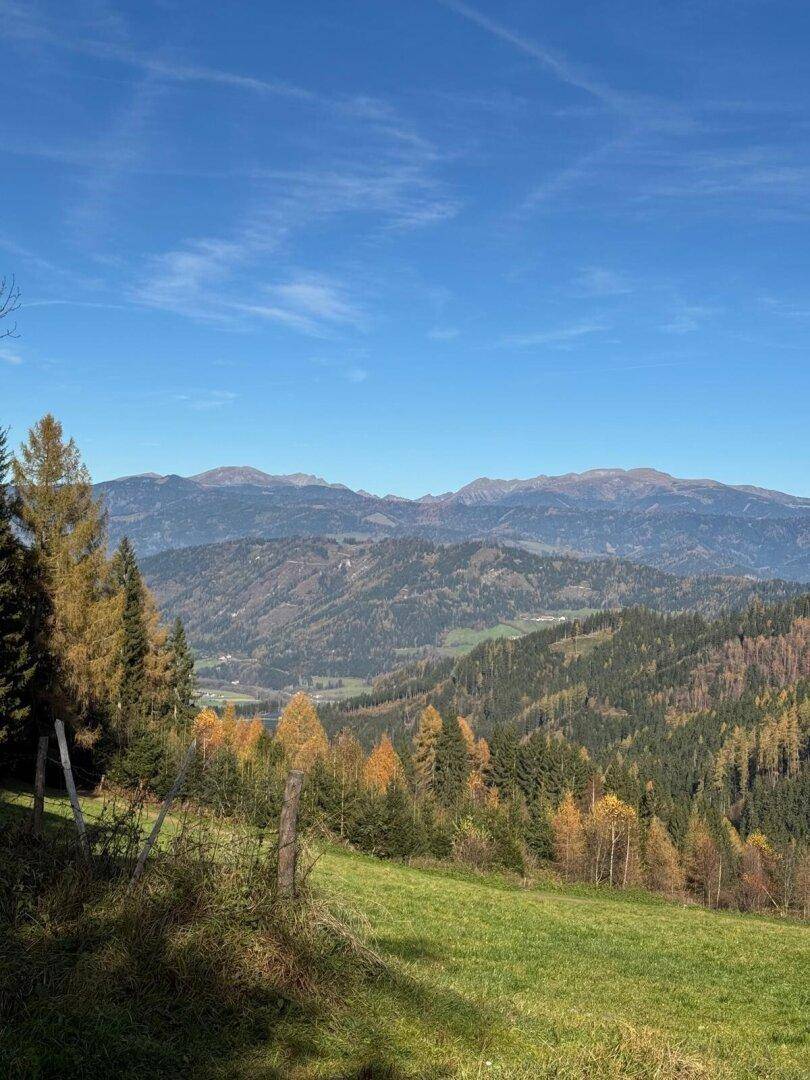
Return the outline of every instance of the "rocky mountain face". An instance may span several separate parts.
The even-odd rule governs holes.
[[[654,470],[603,470],[526,480],[477,480],[454,493],[411,500],[394,496],[378,497],[304,474],[274,476],[249,467],[225,467],[193,477],[142,475],[107,482],[96,486],[107,506],[112,542],[127,534],[142,557],[175,548],[249,537],[268,538],[319,536],[377,539],[415,537],[455,543],[473,539],[522,545],[537,553],[556,553],[587,557],[622,557],[681,574],[720,573],[810,581],[810,500],[752,487],[726,485],[712,480],[682,480]]]
[[[207,674],[268,687],[287,685],[301,675],[375,675],[411,658],[428,655],[440,645],[447,631],[460,628],[482,630],[504,620],[562,611],[617,608],[641,605],[663,612],[689,610],[710,614],[747,605],[752,599],[775,600],[794,595],[799,587],[782,582],[755,582],[742,578],[704,577],[685,579],[616,559],[590,560],[539,556],[519,548],[483,542],[438,546],[421,540],[345,541],[299,538],[269,541],[250,539],[164,552],[142,562],[143,573],[167,617],[182,617],[198,655],[213,659]]]

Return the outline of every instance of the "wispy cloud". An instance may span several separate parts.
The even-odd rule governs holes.
[[[717,307],[702,304],[690,303],[681,303],[676,309],[671,318],[659,327],[663,332],[681,335],[693,332],[701,328],[707,319],[717,314]]]
[[[0,362],[14,366],[22,365],[24,359],[20,353],[6,346],[0,346]]]
[[[356,366],[351,366],[344,370],[344,376],[349,382],[357,384],[364,382],[368,377],[368,371],[362,367]]]
[[[316,367],[332,371],[337,377],[353,384],[359,384],[365,382],[369,377],[369,371],[362,361],[362,351],[358,351],[356,360],[351,351],[348,357],[324,356],[315,356],[310,358],[310,363]]]
[[[583,295],[601,298],[631,294],[634,290],[634,286],[624,275],[609,268],[598,266],[590,266],[582,269],[576,280],[576,287]]]
[[[501,339],[499,344],[504,347],[527,348],[541,346],[549,346],[559,348],[569,348],[576,341],[584,337],[592,335],[606,329],[602,323],[579,323],[570,326],[521,334],[506,335]]]
[[[529,37],[518,34],[481,12],[460,0],[436,0],[443,6],[455,12],[520,52],[531,57],[550,73],[564,83],[583,91],[610,108],[624,113],[636,104],[631,99],[569,60],[561,54]]]
[[[128,100],[115,116],[110,130],[100,139],[101,161],[95,169],[85,171],[79,178],[80,196],[70,213],[71,221],[84,243],[95,241],[97,232],[108,224],[114,200],[120,201],[123,178],[144,159],[151,134],[150,127],[159,103],[165,94],[165,85],[150,73],[137,82]]]
[[[174,395],[174,400],[185,405],[189,408],[196,411],[208,411],[231,405],[238,398],[238,394],[231,391],[221,390],[209,390],[199,389],[188,393]]]
[[[429,339],[437,341],[448,341],[456,339],[460,334],[460,330],[455,327],[435,327],[428,331],[427,335]]]
[[[311,331],[318,319],[360,327],[364,314],[335,291],[316,281],[291,281],[274,293],[252,289],[253,296],[239,295],[232,281],[239,272],[286,247],[297,232],[333,219],[349,218],[356,223],[367,221],[372,230],[386,231],[421,228],[441,221],[457,213],[457,204],[421,163],[388,162],[379,158],[372,163],[336,170],[286,171],[269,170],[258,177],[260,192],[230,235],[190,239],[180,247],[151,257],[131,295],[138,302],[198,319],[228,321],[241,314],[283,322],[305,332]]]

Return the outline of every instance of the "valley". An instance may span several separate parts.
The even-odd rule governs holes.
[[[541,557],[517,548],[478,542],[444,546],[420,540],[340,541],[331,538],[295,538],[273,541],[250,539],[163,552],[143,561],[143,573],[167,618],[182,617],[196,652],[205,658],[205,678],[276,690],[314,675],[369,678],[411,660],[437,654],[456,655],[485,638],[518,635],[541,625],[535,618],[560,618],[592,610],[644,605],[659,611],[695,610],[712,616],[728,608],[744,607],[756,598],[768,603],[802,591],[796,583],[716,576],[683,578],[616,559],[584,560],[567,557]]]

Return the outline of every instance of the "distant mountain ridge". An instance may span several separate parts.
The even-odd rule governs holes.
[[[444,542],[483,540],[522,545],[535,552],[591,557],[617,556],[677,573],[725,573],[810,581],[810,499],[745,485],[733,486],[710,480],[679,479],[652,469],[600,469],[578,474],[522,480],[479,479],[454,492],[412,500],[393,495],[379,497],[304,473],[273,475],[249,466],[227,466],[189,477],[147,474],[100,483],[96,488],[106,501],[112,542],[127,534],[142,557],[169,549],[249,537],[333,536],[376,539],[415,537]]]
[[[580,473],[507,480],[479,478],[457,490],[438,496],[423,496],[421,501],[437,504],[459,503],[467,505],[504,503],[537,504],[590,507],[607,504],[628,509],[649,508],[693,509],[747,516],[766,516],[778,508],[792,512],[810,512],[810,500],[777,491],[749,486],[730,485],[710,479],[681,479],[651,468],[631,469],[595,469]]]
[[[279,475],[272,475],[250,466],[226,466],[215,468],[186,478],[207,487],[243,486],[271,487],[280,484],[287,484],[295,487],[318,486],[347,490],[344,485],[331,484],[322,478],[310,474],[298,473]]]

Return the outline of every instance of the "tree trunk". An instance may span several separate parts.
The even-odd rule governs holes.
[[[35,837],[41,837],[43,826],[45,787],[47,755],[49,740],[49,736],[45,734],[39,736],[37,752],[35,776],[35,785],[33,811],[32,832]]]
[[[280,895],[287,898],[294,898],[296,887],[296,870],[298,849],[297,840],[297,821],[300,798],[304,775],[302,771],[292,769],[287,778],[279,824],[278,853],[278,890]]]

